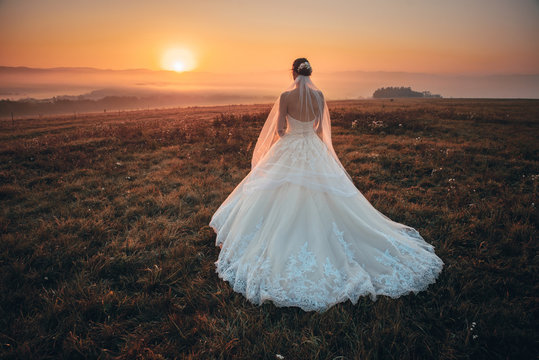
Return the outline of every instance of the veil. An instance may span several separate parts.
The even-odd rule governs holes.
[[[316,118],[313,124],[313,127],[337,163],[344,171],[348,178],[352,181],[350,176],[343,166],[333,148],[331,137],[331,125],[329,111],[322,92],[315,85],[311,80],[310,76],[298,75],[295,79],[276,100],[266,120],[258,138],[253,153],[251,164],[251,170],[255,169],[257,165],[261,161],[271,148],[275,142],[279,140],[280,136],[278,132],[280,124],[284,124],[286,116],[286,109],[280,106],[282,102],[292,89],[299,88],[300,111],[300,115],[298,120],[303,121],[312,120],[313,114]]]

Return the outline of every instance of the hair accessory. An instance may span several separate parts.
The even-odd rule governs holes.
[[[309,69],[312,67],[310,66],[309,62],[306,61],[302,63],[298,66],[297,70],[298,72],[302,69],[304,68]]]

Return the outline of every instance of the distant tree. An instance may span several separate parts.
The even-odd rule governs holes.
[[[423,91],[422,94],[423,92],[423,97],[428,98],[441,98],[442,96],[438,94],[431,94],[431,92],[429,91]]]
[[[417,92],[419,91],[414,91],[409,87],[384,87],[376,90],[373,94],[373,98],[409,98],[432,97],[442,97],[439,95],[432,95],[429,91]]]

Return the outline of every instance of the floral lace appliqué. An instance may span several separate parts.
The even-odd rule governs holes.
[[[359,264],[358,259],[359,253],[355,255],[344,231],[340,230],[336,222],[332,223],[332,238],[346,256],[347,264],[333,262],[330,256],[318,257],[307,238],[295,252],[289,253],[282,269],[274,269],[272,259],[268,254],[269,241],[256,237],[264,227],[262,217],[250,232],[241,236],[237,242],[232,239],[233,246],[224,246],[216,263],[216,271],[222,279],[228,281],[234,290],[244,295],[250,302],[259,305],[270,299],[276,306],[292,306],[299,307],[306,311],[324,312],[334,304],[348,300],[356,304],[360,296],[369,295],[374,302],[378,295],[397,297],[410,292],[418,292],[426,289],[436,278],[441,269],[443,262],[433,254],[404,242],[400,242],[394,237],[385,235],[389,248],[374,256],[374,260],[385,267],[386,271],[376,274],[369,274],[363,264]],[[248,259],[244,259],[245,251],[251,243],[256,252]],[[416,236],[410,239],[417,242],[420,238]],[[407,260],[404,264],[402,256],[406,256]],[[413,234],[408,231],[404,235]]]

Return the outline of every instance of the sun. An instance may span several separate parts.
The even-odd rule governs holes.
[[[162,68],[166,70],[170,70],[178,72],[183,72],[193,70],[196,66],[196,60],[193,52],[186,48],[180,48],[176,47],[174,48],[170,48],[165,51],[162,56],[161,63]]]

